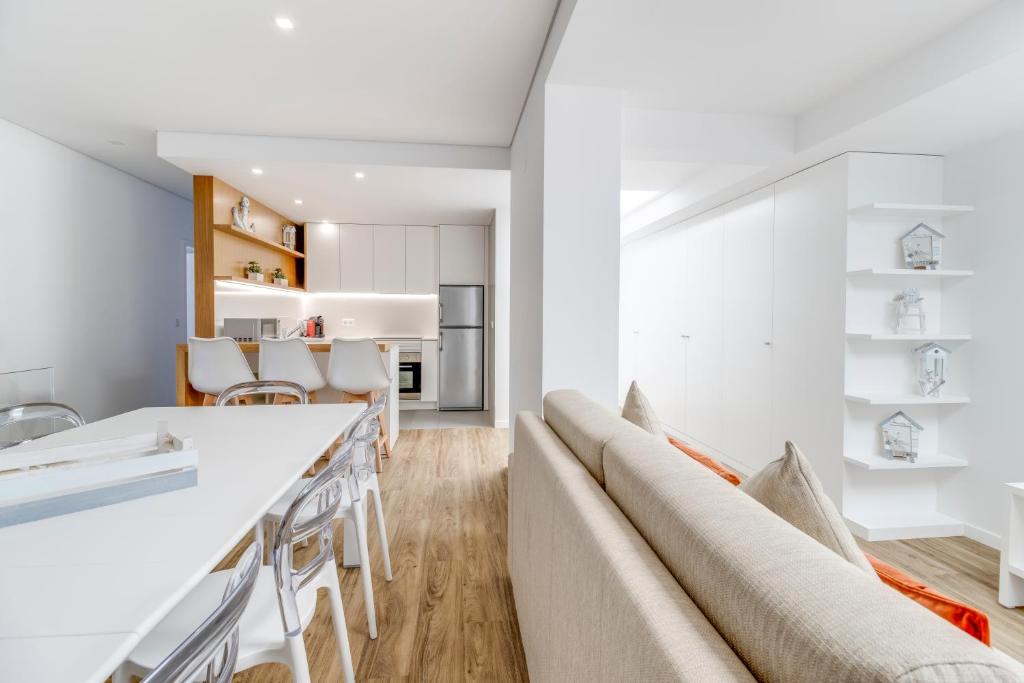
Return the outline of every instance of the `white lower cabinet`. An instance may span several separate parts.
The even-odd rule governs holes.
[[[437,402],[438,398],[438,342],[434,340],[423,340],[421,352],[421,401]]]

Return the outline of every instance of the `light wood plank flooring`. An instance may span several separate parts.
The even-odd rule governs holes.
[[[343,597],[357,681],[526,681],[527,676],[506,562],[506,518],[507,430],[465,428],[402,431],[392,459],[386,462],[381,482],[395,580],[385,582],[374,520],[371,513],[369,537],[378,620],[379,638],[370,641],[358,569],[341,569]],[[325,593],[306,637],[313,681],[341,681],[340,666]],[[285,666],[268,664],[238,675],[234,680],[249,683],[286,683],[292,681]],[[234,566],[238,550],[222,562],[223,567]],[[335,550],[341,558],[340,533]]]
[[[953,598],[982,610],[989,616],[992,646],[1024,662],[1024,608],[1007,609],[997,602],[999,565],[999,552],[965,537],[942,538],[875,542],[860,541],[860,545],[867,552],[917,578],[927,585]]]

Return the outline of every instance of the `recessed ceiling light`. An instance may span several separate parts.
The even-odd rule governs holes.
[[[365,178],[365,173],[360,171],[358,171],[353,174],[355,178],[360,180]]]
[[[290,30],[294,29],[294,25],[292,20],[286,17],[276,17],[275,22],[278,27],[283,30]]]
[[[296,198],[298,199],[294,199],[294,204],[297,205],[302,205],[304,200]]]
[[[255,167],[251,169],[252,174],[257,175],[262,175],[263,171],[261,168],[257,168]]]

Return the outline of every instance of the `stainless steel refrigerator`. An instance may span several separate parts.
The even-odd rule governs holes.
[[[441,285],[439,300],[439,395],[438,406],[439,410],[484,410],[484,286],[469,286]]]

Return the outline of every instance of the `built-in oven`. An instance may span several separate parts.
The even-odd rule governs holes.
[[[399,400],[421,400],[421,352],[399,352]]]

